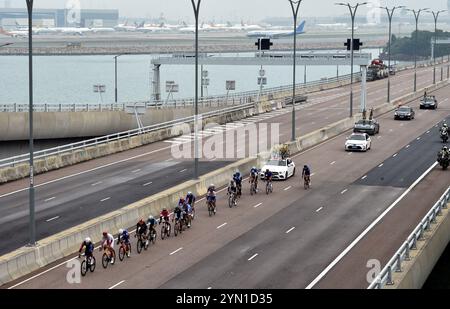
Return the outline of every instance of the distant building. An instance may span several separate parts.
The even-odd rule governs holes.
[[[35,26],[58,27],[113,27],[117,25],[119,20],[119,10],[107,10],[81,9],[75,19],[70,9],[33,9],[33,22]],[[0,25],[6,28],[27,25],[27,10],[20,8],[0,8]],[[75,23],[72,21],[74,20],[78,21]]]

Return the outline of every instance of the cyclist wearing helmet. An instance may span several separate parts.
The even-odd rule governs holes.
[[[147,225],[143,219],[140,219],[136,226],[136,232],[135,237],[142,237],[143,239],[147,239],[148,228]]]
[[[190,204],[186,203],[182,206],[183,213],[183,217],[187,220],[184,221],[187,222],[187,226],[189,229],[191,225],[190,222],[189,218],[187,218],[187,216],[191,216],[192,218],[192,208]]]
[[[105,231],[103,233],[103,237],[101,241],[101,244],[100,251],[103,249],[109,252],[109,255],[111,259],[111,264],[114,264],[115,251],[114,250],[114,237],[109,233]]]
[[[147,223],[148,226],[149,224],[149,229],[155,233],[156,233],[155,227],[157,223],[157,221],[151,214],[148,218]]]
[[[304,180],[306,184],[308,181],[308,185],[310,182],[310,178],[311,172],[309,167],[307,166],[309,165],[304,165],[302,173],[302,177]]]
[[[173,214],[173,218],[172,221],[176,221],[184,219],[183,218],[183,212],[182,207],[179,203],[179,206],[178,204],[174,210]]]
[[[85,251],[84,253],[86,257],[92,257],[94,249],[94,245],[91,240],[90,237],[86,237],[82,244],[81,245],[79,251],[79,257],[81,257],[81,253],[84,247],[85,247]]]
[[[118,234],[117,244],[123,243],[128,248],[125,250],[128,250],[127,255],[129,258],[130,256],[131,250],[130,235],[126,229],[119,229]]]
[[[237,195],[239,196],[241,195],[242,187],[242,176],[240,172],[239,171],[235,171],[237,172],[233,175],[233,180],[235,181],[237,189]]]
[[[214,209],[214,214],[216,211],[216,195],[215,186],[214,184],[210,184],[207,191],[207,202],[210,202],[212,205]]]
[[[187,193],[186,200],[185,198],[186,202],[186,203],[190,204],[192,208],[194,208],[194,204],[196,199],[195,195],[191,192],[190,191]]]
[[[271,180],[272,182],[273,173],[268,169],[266,169],[264,176],[264,178],[265,180],[270,182]]]
[[[251,169],[250,174],[249,183],[255,183],[255,188],[257,192],[258,190],[258,173],[259,171],[254,165]]]
[[[162,223],[162,219],[163,220],[168,223],[170,214],[169,211],[165,208],[164,207],[160,214],[160,218],[159,223],[160,224]]]
[[[228,188],[228,194],[234,193],[235,195],[237,192],[237,188],[235,183],[233,179],[231,180],[230,181]]]

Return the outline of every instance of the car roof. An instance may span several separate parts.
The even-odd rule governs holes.
[[[365,136],[368,134],[366,133],[353,133],[349,136]]]
[[[407,108],[412,109],[412,107],[404,105],[402,106],[397,107],[400,109],[401,108]]]

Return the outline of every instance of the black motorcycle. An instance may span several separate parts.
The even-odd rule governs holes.
[[[442,150],[441,152],[439,152],[437,161],[443,169],[444,170],[446,170],[449,166],[450,162],[448,154],[447,156]]]

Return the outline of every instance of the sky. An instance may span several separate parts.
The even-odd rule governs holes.
[[[142,17],[146,18],[155,17],[159,17],[162,13],[167,19],[174,20],[188,20],[193,21],[193,10],[190,0],[34,0],[35,7],[40,8],[64,8],[67,2],[75,1],[79,1],[82,8],[92,9],[101,8],[120,9],[120,16],[133,17]],[[248,20],[258,21],[268,17],[289,17],[293,15],[288,0],[202,0],[200,12],[200,18],[206,20],[218,20],[218,21],[243,19]],[[333,3],[343,1],[329,0],[303,0],[300,7],[300,15],[306,17],[317,16],[315,17],[330,16],[334,16],[348,14],[348,9],[344,7],[336,7]],[[447,0],[429,0],[424,2],[423,0],[364,0],[370,3],[373,3],[373,7],[388,5],[405,5],[412,8],[420,8],[426,5],[435,10],[447,9]],[[25,0],[0,0],[0,8],[6,1],[10,2],[11,7],[25,7]],[[360,14],[364,15],[370,12],[370,8],[361,9]],[[348,0],[352,3],[356,3],[356,0]]]

